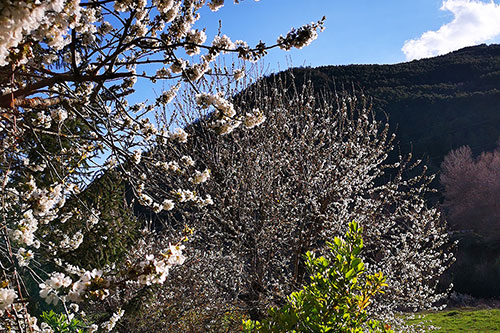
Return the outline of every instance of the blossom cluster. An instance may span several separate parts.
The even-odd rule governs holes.
[[[73,29],[80,18],[80,8],[77,1],[52,0],[48,1],[38,2],[15,1],[7,0],[0,5],[0,23],[3,28],[0,34],[0,66],[4,66],[9,64],[9,56],[18,54],[11,54],[11,48],[16,48],[23,41],[23,37],[27,35],[32,35],[35,39],[46,41],[48,45],[56,50],[60,50],[71,41],[66,36],[69,28]],[[18,62],[23,63],[27,62],[26,55]]]
[[[204,93],[196,95],[196,102],[201,109],[206,109],[212,106],[215,108],[214,120],[212,125],[220,135],[225,135],[230,133],[242,124],[248,129],[258,126],[264,122],[266,118],[259,109],[254,108],[251,113],[246,113],[245,116],[236,116],[236,112],[234,104],[222,97],[222,93],[219,93],[215,95]]]
[[[56,272],[51,275],[50,279],[47,280],[39,285],[40,289],[40,296],[46,300],[47,304],[52,304],[56,305],[59,301],[58,293],[58,289],[69,286],[72,282],[71,278],[60,272]]]
[[[261,125],[266,119],[266,116],[258,109],[253,109],[253,113],[246,113],[243,124],[246,128],[250,129],[257,126]]]
[[[122,309],[121,308],[118,312],[114,313],[110,319],[106,322],[101,325],[101,327],[105,329],[109,332],[110,332],[113,330],[117,323],[124,314],[124,310]]]
[[[300,49],[308,45],[318,37],[317,29],[322,29],[325,18],[324,16],[323,19],[315,23],[314,22],[308,25],[303,26],[297,29],[293,29],[284,37],[280,36],[277,41],[281,48],[285,50],[289,50],[294,47]]]
[[[36,249],[40,247],[40,240],[35,238],[35,234],[39,228],[40,223],[47,224],[59,217],[59,209],[65,205],[67,193],[75,193],[76,189],[73,185],[58,184],[48,188],[39,188],[35,180],[32,176],[24,185],[25,191],[20,192],[15,188],[7,188],[6,190],[12,199],[7,206],[12,209],[20,209],[22,214],[17,221],[8,227],[9,234],[13,241],[26,246],[30,246]],[[29,250],[20,247],[17,256],[20,265],[24,267],[28,260],[33,257],[33,253]],[[76,249],[81,242],[81,240],[66,241],[66,243]],[[82,238],[80,235],[76,238]]]
[[[163,250],[161,254],[161,259],[156,259],[154,255],[147,255],[145,261],[141,261],[139,264],[142,274],[139,275],[138,280],[141,284],[147,285],[154,284],[163,284],[168,274],[171,267],[175,265],[182,265],[186,258],[183,256],[182,251],[185,247],[182,245],[174,245],[170,244],[168,249]]]
[[[0,288],[0,311],[2,312],[11,306],[16,298],[17,298],[17,294],[15,290],[8,288]]]

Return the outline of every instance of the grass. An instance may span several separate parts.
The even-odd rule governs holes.
[[[426,327],[430,325],[441,328],[434,332],[500,332],[500,309],[476,309],[466,308],[464,309],[456,309],[438,312],[424,313],[420,314],[423,318],[408,320],[408,324],[415,324],[423,320]]]

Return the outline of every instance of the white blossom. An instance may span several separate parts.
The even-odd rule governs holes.
[[[216,35],[218,36],[215,36],[213,42],[212,41],[212,46],[218,49],[221,49],[224,53],[235,48],[235,45],[228,36],[224,35],[220,36]]]
[[[17,297],[17,293],[15,290],[8,288],[0,288],[0,312],[6,309],[11,306]]]
[[[60,108],[57,109],[52,111],[51,110],[51,115],[52,119],[59,123],[60,123],[67,119],[68,118],[68,114],[67,113],[64,109]]]
[[[121,318],[124,314],[124,310],[120,310],[116,312],[115,312],[109,320],[101,325],[102,328],[108,330],[106,331],[110,332],[113,330],[117,323]]]
[[[182,251],[185,248],[184,245],[175,245],[169,244],[170,255],[168,259],[168,263],[171,265],[182,265],[184,262],[186,258],[183,256]]]
[[[217,130],[219,135],[226,135],[230,133],[240,126],[242,122],[238,120],[228,119],[221,119],[223,120],[218,120],[214,125],[214,126]]]
[[[173,201],[169,199],[165,199],[162,203],[162,209],[168,211],[173,209],[174,207],[174,203]]]
[[[236,80],[239,80],[245,77],[245,71],[242,69],[237,69],[233,71],[233,75]]]
[[[200,50],[200,49],[197,45],[201,45],[202,44],[206,41],[207,37],[204,31],[203,30],[193,29],[186,35],[186,42],[192,44],[196,44],[196,45],[188,45],[186,48],[186,53],[189,55],[194,55],[199,54]]]
[[[177,128],[174,132],[170,134],[170,138],[174,140],[176,140],[181,143],[185,143],[187,142],[188,134],[181,128]]]
[[[33,259],[34,255],[32,251],[30,250],[26,250],[26,249],[21,247],[18,250],[16,257],[20,266],[28,266],[31,259]]]
[[[224,6],[224,0],[210,0],[209,4],[208,2],[208,7],[213,11],[217,11]]]
[[[234,116],[236,113],[235,109],[233,104],[227,100],[223,98],[221,94],[218,94],[214,96],[213,104],[218,111],[222,112],[223,115],[230,118]]]
[[[201,94],[196,94],[196,101],[197,105],[198,105],[205,109],[212,105],[215,100],[215,96],[212,95],[207,93],[199,93]]]
[[[141,160],[142,156],[142,151],[140,150],[135,150],[133,155],[132,156],[132,162],[135,164],[139,164]]]
[[[287,51],[294,47],[300,49],[308,45],[318,37],[317,29],[323,30],[323,23],[325,19],[324,18],[316,23],[314,22],[308,25],[303,26],[297,29],[293,28],[287,33],[286,37],[280,36],[277,41],[281,48]]]
[[[247,113],[243,122],[244,126],[248,129],[261,125],[266,119],[266,118],[261,111],[257,109],[253,109],[252,113]]]
[[[194,176],[190,178],[190,181],[195,184],[200,184],[205,182],[209,179],[210,175],[210,171],[209,169],[205,169],[203,172],[197,171],[195,171],[195,175],[192,175]]]
[[[165,105],[171,102],[175,97],[180,87],[179,83],[170,89],[164,92],[163,93],[157,100],[159,104]]]
[[[181,157],[181,162],[186,166],[194,166],[195,164],[194,160],[189,156],[185,155]]]

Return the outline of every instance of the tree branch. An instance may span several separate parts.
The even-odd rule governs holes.
[[[44,79],[26,87],[0,96],[0,107],[5,108],[11,107],[12,100],[17,101],[18,106],[22,106],[24,103],[27,107],[30,102],[21,101],[24,99],[18,97],[23,97],[38,93],[39,89],[52,86],[58,83],[69,82],[103,82],[105,81],[135,76],[135,74],[128,72],[123,73],[109,73],[101,75],[84,75],[78,76],[74,73],[69,73],[59,74],[50,78]],[[39,101],[37,105],[41,105]]]

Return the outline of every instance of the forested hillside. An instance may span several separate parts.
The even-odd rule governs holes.
[[[445,155],[451,150],[463,145],[469,145],[475,153],[494,148],[500,135],[500,45],[481,45],[467,48],[442,56],[393,65],[365,65],[331,66],[295,69],[294,73],[299,80],[308,72],[317,90],[327,87],[338,90],[356,91],[372,98],[374,108],[380,117],[387,113],[392,129],[396,132],[399,145],[404,153],[413,152],[414,156],[428,158],[428,164],[432,171],[437,170]]]

